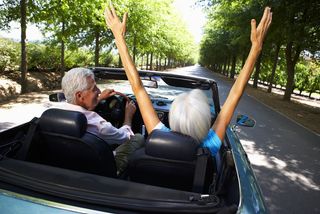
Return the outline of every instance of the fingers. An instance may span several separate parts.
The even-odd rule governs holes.
[[[112,17],[116,17],[117,15],[116,14],[115,7],[114,9],[113,5],[111,1],[110,2],[111,13]]]
[[[126,104],[126,108],[129,109],[133,110],[134,112],[136,110],[136,106],[134,101],[132,99],[131,101],[127,101]]]
[[[111,22],[110,17],[112,16],[110,11],[108,7],[106,7],[104,13],[105,19],[107,26],[111,27],[109,26],[111,26]]]
[[[262,17],[260,23],[265,26],[267,21],[268,15],[269,17],[270,9],[271,8],[267,7],[265,9]]]
[[[128,13],[126,12],[123,17],[122,26],[122,30],[121,28],[122,32],[122,35],[125,36],[126,30],[126,25],[127,17]]]
[[[255,19],[252,19],[251,22],[251,30],[250,39],[252,42],[256,40],[257,29],[256,28],[256,23]]]
[[[128,17],[127,13],[124,14],[122,22],[119,19],[116,13],[116,11],[114,7],[110,1],[110,5],[106,7],[104,12],[106,24],[112,31],[118,35],[121,35],[125,36],[126,27],[127,17]]]
[[[262,29],[268,29],[269,25],[270,26],[272,18],[271,8],[270,7],[266,7],[264,11],[264,13],[261,20],[259,24],[259,27],[261,24]]]
[[[123,17],[123,24],[126,25],[127,18],[128,14],[126,11]]]
[[[251,35],[255,35],[256,33],[256,21],[257,20],[253,19],[251,21]]]
[[[270,7],[266,7],[264,13],[264,14],[261,21],[262,23],[261,29],[261,33],[263,38],[265,37],[266,33],[267,32],[272,20],[272,16],[271,9]]]
[[[135,102],[132,100],[126,102],[128,103],[126,104],[130,105],[134,105],[135,107]]]
[[[268,29],[272,21],[272,12],[270,12],[269,17],[268,23],[267,24]]]

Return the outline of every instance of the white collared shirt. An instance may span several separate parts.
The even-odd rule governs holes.
[[[87,131],[96,135],[100,137],[105,140],[105,141],[114,143],[121,144],[129,140],[131,135],[134,135],[130,126],[126,125],[124,125],[118,129],[118,128],[114,127],[110,122],[108,122],[98,114],[94,111],[90,111],[78,105],[76,105],[70,104],[66,102],[62,105],[55,106],[55,108],[59,108],[67,110],[76,111],[83,113],[86,116],[87,120]]]

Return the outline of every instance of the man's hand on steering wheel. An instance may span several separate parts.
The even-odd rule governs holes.
[[[132,120],[133,117],[136,111],[136,106],[134,101],[132,99],[131,101],[127,101],[126,103],[125,110],[125,116],[123,125],[127,125],[131,126]]]
[[[116,90],[115,92],[114,89],[106,89],[102,91],[98,98],[99,103],[101,100],[109,99],[108,98],[116,94]]]

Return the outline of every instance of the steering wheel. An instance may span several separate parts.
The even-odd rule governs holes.
[[[121,127],[124,121],[125,111],[126,102],[130,100],[129,99],[126,95],[116,91],[116,95],[114,95],[106,99],[99,102],[94,111],[96,112],[114,126],[118,128]]]

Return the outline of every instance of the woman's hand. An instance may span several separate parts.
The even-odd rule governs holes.
[[[111,29],[115,37],[118,36],[123,36],[125,35],[126,27],[127,13],[125,13],[123,17],[123,21],[121,22],[119,19],[113,6],[111,2],[110,5],[110,10],[107,6],[104,13],[107,26]]]
[[[272,16],[271,9],[270,7],[266,7],[262,18],[257,28],[256,25],[256,20],[254,19],[251,20],[251,37],[252,46],[256,48],[258,48],[259,52],[262,48],[263,42],[266,34],[270,25],[272,20]]]

